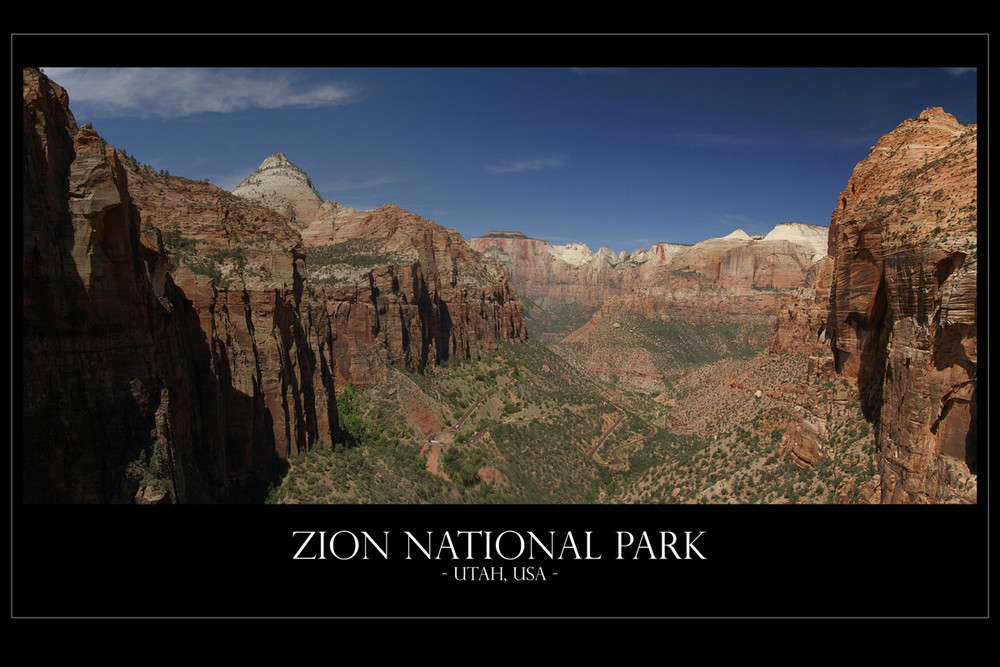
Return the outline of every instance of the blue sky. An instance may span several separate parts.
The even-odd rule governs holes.
[[[232,188],[277,150],[307,172],[323,197],[356,208],[375,208],[388,201],[472,238],[491,230],[515,230],[556,243],[580,241],[596,250],[603,245],[630,251],[659,241],[692,243],[740,228],[751,234],[768,232],[778,222],[795,221],[825,225],[852,171],[879,137],[929,106],[940,106],[966,124],[977,122],[977,70],[967,67],[889,68],[574,67],[495,68],[159,68],[148,70],[43,68],[49,76],[67,89],[77,123],[89,122],[110,143],[159,170]]]

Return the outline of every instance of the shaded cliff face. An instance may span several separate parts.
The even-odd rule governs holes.
[[[964,126],[941,109],[933,107],[884,136],[855,169],[832,217],[829,250],[834,262],[827,327],[832,334],[836,371],[857,378],[864,411],[875,423],[884,502],[934,502],[975,499],[977,371],[977,126]]]
[[[311,302],[311,319],[335,332],[331,350],[336,381],[366,385],[381,380],[389,363],[417,373],[451,358],[470,358],[482,350],[496,350],[499,341],[524,340],[527,335],[523,309],[503,266],[471,249],[462,236],[389,203],[376,210],[357,211],[332,202],[322,202],[321,211],[302,232],[305,262],[304,288]],[[282,170],[263,169],[256,172],[254,191],[246,193],[266,204],[273,199],[268,180],[271,173],[284,177]],[[303,201],[310,211],[315,200],[307,194],[291,202]],[[296,220],[307,216],[297,213]]]
[[[280,479],[289,456],[312,443],[337,438],[338,425],[329,352],[332,333],[309,320],[300,295],[303,256],[295,250],[299,238],[283,218],[206,184],[159,175],[134,163],[102,140],[90,127],[76,128],[64,91],[34,69],[24,69],[24,271],[23,336],[24,402],[23,477],[25,502],[214,502],[262,500],[268,484]]]

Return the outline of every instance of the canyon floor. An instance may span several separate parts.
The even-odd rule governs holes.
[[[504,343],[497,353],[482,353],[475,359],[445,362],[422,375],[393,368],[385,380],[360,392],[349,387],[338,400],[345,441],[334,448],[316,447],[295,457],[283,482],[272,491],[268,502],[289,503],[860,503],[877,501],[873,432],[857,408],[856,389],[842,378],[820,387],[830,411],[826,436],[832,454],[813,465],[800,465],[784,441],[790,424],[798,424],[796,398],[810,371],[807,357],[768,352],[768,330],[749,326],[650,322],[638,314],[624,313],[584,342],[561,342],[548,346],[534,340]]]

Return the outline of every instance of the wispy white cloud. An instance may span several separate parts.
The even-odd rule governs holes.
[[[228,113],[253,108],[308,107],[331,106],[355,102],[361,93],[347,86],[332,82],[305,81],[299,74],[286,70],[274,69],[141,68],[44,68],[47,75],[67,90],[75,111],[90,117],[109,117],[176,118],[204,112]]]
[[[343,181],[332,184],[324,188],[325,190],[340,191],[349,191],[374,187],[397,182],[400,180],[393,176],[386,175],[361,181]]]
[[[969,72],[976,72],[978,68],[972,67],[959,67],[955,68],[944,68],[947,72],[957,77]]]
[[[538,157],[533,159],[495,164],[486,165],[486,170],[493,173],[512,173],[545,169],[558,169],[562,166],[563,162],[560,158],[548,157]]]

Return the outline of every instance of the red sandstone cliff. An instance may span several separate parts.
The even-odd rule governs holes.
[[[105,143],[88,125],[77,129],[65,92],[36,69],[24,70],[24,92],[24,497],[27,502],[203,502],[258,501],[287,468],[288,458],[318,442],[329,445],[339,437],[334,380],[372,381],[389,362],[417,372],[442,360],[496,348],[498,341],[525,338],[523,311],[501,266],[468,248],[461,236],[391,205],[361,213],[321,200],[306,176],[280,155],[271,157],[242,188],[251,198],[237,196],[210,185],[154,172]]]
[[[643,264],[615,254],[605,247],[595,254],[580,243],[555,246],[546,241],[529,238],[519,232],[491,232],[485,236],[469,239],[469,245],[474,249],[502,262],[510,272],[512,280],[519,295],[536,302],[551,299],[580,304],[589,309],[598,308],[607,298],[625,293],[637,286],[641,279],[640,268]]]
[[[977,127],[965,126],[939,108],[931,108],[882,137],[854,171],[832,215],[829,239],[829,277],[816,285],[815,297],[789,301],[777,325],[771,351],[809,353],[817,379],[838,373],[856,382],[863,410],[874,426],[882,503],[976,502],[977,491]]]
[[[832,217],[829,254],[835,258],[828,327],[835,334],[833,349],[838,372],[857,377],[863,406],[875,424],[884,502],[934,502],[958,499],[975,500],[977,371],[977,127],[964,125],[938,107],[903,123],[881,139],[855,169]]]
[[[135,164],[101,139],[88,125],[77,129],[64,91],[35,69],[24,69],[23,201],[24,261],[23,341],[23,496],[26,502],[212,502],[262,500],[268,483],[279,479],[289,455],[314,442],[337,438],[338,424],[329,353],[332,331],[311,321],[301,299],[302,254],[294,249],[298,237],[281,217],[209,185],[158,175]]]
[[[681,319],[692,322],[735,322],[750,319],[757,324],[771,324],[789,290],[807,288],[814,279],[819,263],[826,253],[826,228],[798,223],[780,223],[767,235],[752,238],[739,230],[723,238],[707,240],[692,246],[661,243],[650,248],[616,254],[606,247],[595,253],[581,243],[558,246],[514,232],[494,232],[468,241],[472,247],[506,264],[518,294],[537,303],[543,310],[555,301],[555,306],[562,307],[562,302],[581,304],[587,311],[601,310],[598,318],[624,310],[642,314],[651,320]],[[560,337],[566,333],[545,330],[544,334]],[[553,327],[559,330],[561,323],[557,318]]]
[[[357,211],[334,202],[323,202],[311,187],[304,187],[305,175],[281,155],[269,157],[251,179],[253,190],[242,187],[245,196],[281,210],[291,205],[296,220],[310,220],[302,233],[306,271],[304,284],[312,304],[311,318],[335,332],[332,348],[333,371],[338,381],[364,385],[380,380],[388,363],[418,372],[450,358],[469,358],[481,350],[495,350],[500,340],[523,340],[527,336],[524,314],[508,275],[500,264],[471,249],[461,235],[389,203],[375,210]],[[264,167],[279,163],[282,168]]]

